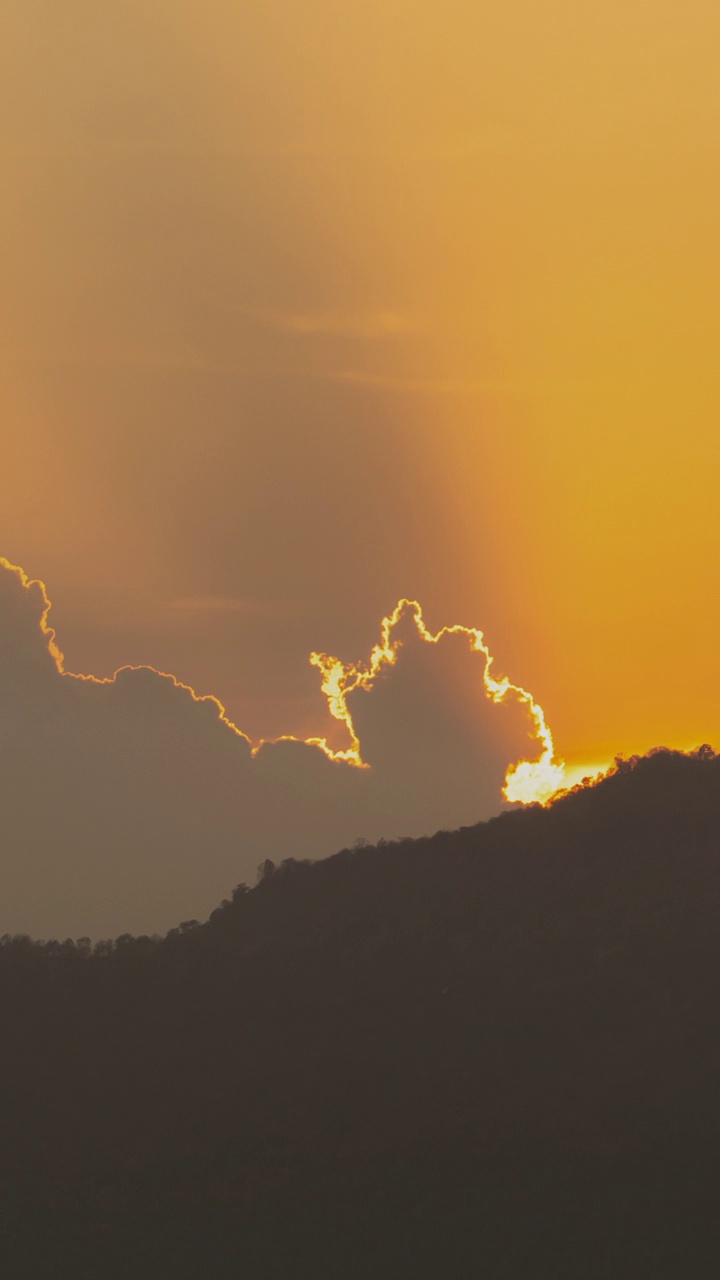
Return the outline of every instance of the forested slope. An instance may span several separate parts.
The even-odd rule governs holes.
[[[324,862],[266,866],[256,888],[242,888],[204,924],[185,925],[162,940],[124,938],[102,946],[6,939],[0,949],[0,1174],[3,1274],[14,1277],[248,1277],[252,1280],[522,1277],[710,1277],[720,1269],[717,1191],[720,1144],[720,762],[707,748],[691,757],[664,751],[624,764],[596,787],[576,790],[547,809],[516,810],[490,822],[427,839],[345,851]]]

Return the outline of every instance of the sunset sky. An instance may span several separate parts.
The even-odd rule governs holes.
[[[3,456],[0,472],[0,555],[47,583],[67,670],[106,677],[125,664],[149,664],[218,699],[249,738],[327,735],[331,726],[310,651],[367,659],[383,617],[402,596],[421,601],[430,628],[458,623],[483,630],[497,669],[538,699],[567,764],[584,767],[656,745],[720,744],[716,630],[720,460],[717,316],[720,279],[719,106],[716,71],[720,10],[712,1],[463,0],[266,1],[6,0],[0,40]]]

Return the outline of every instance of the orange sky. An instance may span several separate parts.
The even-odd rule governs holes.
[[[313,648],[356,658],[375,641],[379,620],[401,595],[421,599],[431,628],[455,621],[482,628],[499,667],[541,702],[563,757],[582,764],[655,745],[720,744],[715,668],[718,452],[717,318],[720,196],[716,68],[720,12],[710,1],[579,4],[574,0],[386,0],[355,5],[315,0],[125,2],[19,0],[6,6],[0,55],[2,306],[3,467],[0,471],[0,553],[48,582],[69,668],[105,675],[124,663],[149,662],[220,698],[249,734],[322,733]]]

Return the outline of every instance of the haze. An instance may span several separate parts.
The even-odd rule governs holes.
[[[382,616],[404,595],[422,601],[429,624],[481,626],[501,667],[543,705],[560,755],[578,766],[664,742],[681,748],[720,737],[714,647],[717,479],[718,112],[715,66],[720,14],[710,2],[602,4],[401,0],[362,4],[133,3],[6,3],[1,48],[3,452],[0,474],[0,552],[49,584],[68,669],[106,677],[125,664],[149,664],[218,699],[250,737],[326,735],[332,727],[307,655],[318,648],[351,659],[370,651]]]

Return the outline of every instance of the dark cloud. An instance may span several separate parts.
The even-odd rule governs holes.
[[[407,610],[392,633],[398,660],[347,697],[367,767],[332,758],[324,746],[291,738],[264,742],[257,747],[227,719],[220,703],[149,667],[124,667],[107,680],[67,673],[46,618],[49,602],[42,586],[3,560],[0,569],[0,793],[2,836],[0,931],[46,936],[161,931],[189,917],[202,917],[241,880],[253,880],[258,863],[268,857],[323,856],[356,839],[429,832],[441,826],[474,821],[499,809],[507,766],[542,750],[528,708],[514,692],[500,705],[489,700],[484,687],[485,656],[472,650],[466,634],[445,636],[438,644],[426,644]]]

